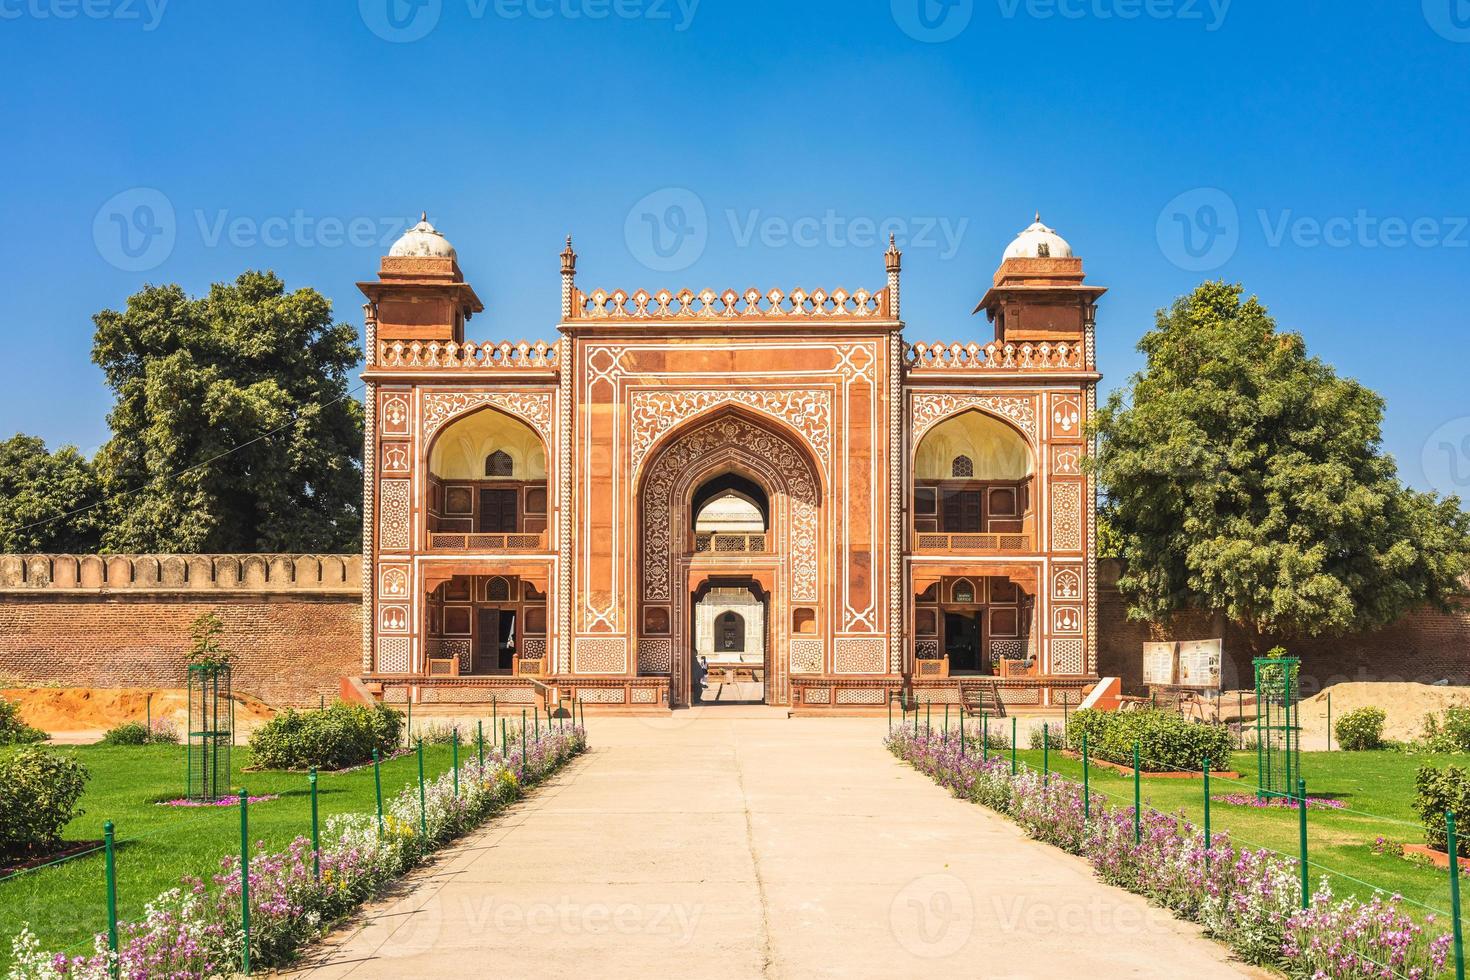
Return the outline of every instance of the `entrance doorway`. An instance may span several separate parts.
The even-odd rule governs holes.
[[[767,604],[757,587],[747,581],[710,584],[697,595],[693,608],[692,701],[702,704],[750,704],[764,702],[767,641]]]
[[[951,611],[945,613],[944,633],[945,643],[944,652],[950,658],[950,671],[981,672],[985,666],[981,654],[982,644],[981,611]]]
[[[473,672],[478,674],[511,671],[514,666],[517,642],[517,614],[514,608],[492,608],[480,607],[477,612],[478,617]]]

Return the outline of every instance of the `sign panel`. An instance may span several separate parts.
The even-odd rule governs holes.
[[[1221,685],[1221,670],[1223,650],[1223,641],[1219,639],[1180,642],[1178,685],[1200,689],[1219,690]]]
[[[1171,686],[1175,684],[1176,644],[1172,642],[1151,642],[1143,644],[1143,683],[1148,686]]]

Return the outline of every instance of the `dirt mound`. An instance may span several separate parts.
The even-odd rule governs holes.
[[[133,688],[110,689],[90,688],[0,688],[0,696],[19,705],[21,718],[27,723],[67,741],[88,739],[126,722],[144,723],[148,717],[150,696],[152,719],[169,721],[182,734],[187,728],[188,696],[184,689]],[[236,695],[234,708],[237,728],[246,732],[269,720],[276,713],[268,705],[249,695]]]
[[[1326,747],[1328,734],[1327,701],[1330,692],[1333,723],[1352,710],[1370,706],[1381,708],[1387,715],[1384,731],[1385,738],[1396,741],[1409,741],[1421,736],[1426,713],[1441,711],[1450,705],[1470,705],[1470,687],[1434,686],[1415,683],[1393,683],[1351,682],[1338,684],[1301,703],[1302,745],[1303,750],[1319,750]]]

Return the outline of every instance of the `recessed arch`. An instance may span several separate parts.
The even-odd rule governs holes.
[[[511,414],[488,404],[463,413],[438,429],[426,450],[430,475],[446,480],[473,480],[486,478],[486,463],[493,454],[500,452],[509,457],[516,477],[529,480],[545,480],[547,476],[548,454],[545,441],[531,425]]]
[[[1024,433],[1005,419],[975,407],[967,407],[930,427],[916,447],[913,472],[917,479],[939,480],[961,477],[981,479],[1024,480],[1037,472],[1035,454]],[[960,458],[969,461],[970,474],[955,473]]]

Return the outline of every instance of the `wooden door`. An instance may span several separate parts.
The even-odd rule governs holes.
[[[480,491],[478,533],[516,533],[518,529],[518,491],[513,489],[484,489]]]
[[[943,492],[941,514],[941,531],[947,533],[979,533],[982,529],[982,496],[979,491],[965,490],[947,490]]]

